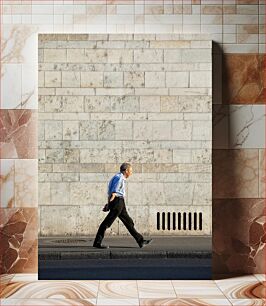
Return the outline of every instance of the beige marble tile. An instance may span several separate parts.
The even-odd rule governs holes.
[[[114,299],[99,299],[98,297],[97,301],[97,305],[101,306],[102,305],[109,305],[120,306],[118,305],[125,306],[139,306],[139,300],[137,299],[118,299],[120,298]]]
[[[203,298],[207,296],[209,297],[207,298],[219,299],[224,298],[224,296],[220,289],[217,286],[213,281],[204,280],[194,281],[183,281],[175,280],[177,281],[172,281],[176,294],[179,298]]]
[[[5,160],[1,160],[0,163],[0,178],[1,198],[1,207],[14,207],[15,201],[14,192],[15,194],[14,178],[15,180],[15,164],[14,160],[11,160],[7,159]]]
[[[37,159],[34,160],[30,159],[28,160],[24,159],[22,160],[15,160],[15,203],[16,207],[37,207],[38,205],[37,197],[38,185],[38,163]]]
[[[179,298],[173,299],[160,298],[156,299],[140,299],[140,306],[184,306],[188,305],[193,306],[199,305],[200,306],[214,306],[218,305],[223,306],[231,305],[231,303],[226,299],[208,299],[207,297],[203,299],[177,299]]]
[[[265,296],[265,288],[262,283],[261,283],[257,280],[255,276],[251,275],[250,276],[246,276],[238,277],[232,279],[216,280],[215,282],[220,289],[227,298],[236,299],[246,299],[244,298],[257,299],[264,298]]]
[[[176,292],[175,294],[174,288],[171,281],[145,281],[139,280],[138,282],[137,280],[139,296],[141,298],[169,298],[176,297]]]
[[[63,299],[55,298],[57,299],[51,298],[48,299],[2,299],[1,301],[1,305],[8,305],[13,306],[17,305],[30,306],[53,306],[58,305],[67,306],[71,306],[75,305],[76,306],[86,305],[87,306],[96,305],[96,299]]]
[[[16,282],[12,282],[8,284],[2,293],[2,298],[23,299],[87,299],[96,298],[98,289],[99,281],[45,281],[23,282],[22,281]]]
[[[233,306],[237,305],[254,306],[258,305],[259,306],[264,306],[266,304],[266,300],[264,299],[229,299],[229,300]]]
[[[137,283],[136,281],[100,281],[99,289],[98,294],[98,299],[114,299],[112,298],[119,299],[131,299],[138,298],[138,294]]]

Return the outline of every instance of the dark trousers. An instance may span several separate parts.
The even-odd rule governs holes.
[[[115,197],[115,199],[109,204],[110,210],[108,214],[100,225],[94,241],[94,244],[101,244],[102,240],[103,240],[106,229],[110,227],[118,216],[120,220],[121,220],[126,227],[130,234],[133,236],[137,243],[139,243],[143,241],[143,236],[139,233],[138,233],[134,227],[134,223],[130,216],[128,214],[125,205],[124,199],[121,197]]]

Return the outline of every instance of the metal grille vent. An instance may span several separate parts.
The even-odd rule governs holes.
[[[157,230],[202,230],[202,212],[199,213],[195,212],[193,213],[189,212],[189,213],[185,212],[181,213],[181,212],[176,213],[176,212],[171,213],[169,212],[161,212],[163,213],[157,212]]]

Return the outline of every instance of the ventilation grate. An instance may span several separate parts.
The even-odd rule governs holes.
[[[157,230],[189,230],[189,231],[193,230],[197,230],[201,231],[202,229],[203,218],[202,217],[202,212],[197,213],[197,212],[191,213],[193,212],[182,212],[184,213],[178,212],[179,213],[173,212],[174,213],[166,212],[161,212],[163,213],[157,212]]]

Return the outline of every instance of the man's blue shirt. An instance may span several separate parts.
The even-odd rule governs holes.
[[[112,193],[116,193],[117,195],[118,196],[125,197],[125,182],[126,178],[124,177],[123,173],[120,172],[113,176],[108,185],[108,196],[111,196]]]

